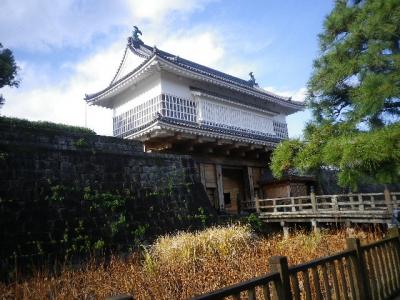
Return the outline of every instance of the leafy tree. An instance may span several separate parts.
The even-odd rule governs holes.
[[[3,48],[3,46],[0,42],[0,88],[5,87],[3,86],[18,87],[19,85],[19,81],[16,77],[17,75],[18,67],[15,61],[12,51],[6,48]],[[0,108],[4,103],[4,98],[0,93]]]
[[[281,177],[284,172],[292,168],[307,172],[326,167],[339,170],[338,183],[343,186],[356,187],[361,180],[368,178],[380,183],[391,183],[398,182],[400,178],[400,126],[399,122],[400,108],[400,0],[352,0],[337,0],[333,10],[325,20],[323,33],[319,35],[321,53],[314,63],[314,69],[308,84],[308,92],[307,103],[313,114],[313,119],[306,127],[303,140],[287,140],[279,145],[272,155],[271,168],[276,177]]]

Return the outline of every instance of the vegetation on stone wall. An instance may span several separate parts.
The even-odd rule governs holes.
[[[49,130],[47,126],[30,126],[34,123],[6,118],[1,118],[5,129],[0,132],[0,239],[2,243],[0,250],[0,277],[13,278],[16,261],[18,266],[30,266],[44,259],[49,261],[84,258],[88,255],[102,255],[111,251],[122,252],[130,251],[149,241],[157,235],[181,229],[204,227],[214,220],[210,216],[211,207],[194,167],[193,161],[186,157],[143,153],[140,143],[99,136],[76,134],[77,130],[69,131],[56,126],[57,131]]]
[[[4,125],[7,126],[22,128],[31,129],[47,130],[54,131],[60,131],[66,133],[93,134],[97,134],[93,130],[83,127],[73,126],[62,124],[44,121],[31,121],[23,119],[17,118],[3,117],[3,115],[0,119],[0,126]]]

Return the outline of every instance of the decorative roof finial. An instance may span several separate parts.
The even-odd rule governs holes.
[[[249,74],[250,78],[249,83],[253,85],[251,86],[258,86],[258,84],[256,82],[253,72],[250,72]]]
[[[144,44],[142,40],[140,39],[139,34],[141,37],[142,33],[139,28],[135,25],[136,26],[133,26],[132,36],[128,38],[128,43],[135,48],[139,48],[140,46]]]
[[[141,37],[142,33],[136,25],[132,27],[134,28],[134,29],[132,33],[132,37],[133,41],[138,42],[142,42],[140,38],[139,39],[139,34]]]

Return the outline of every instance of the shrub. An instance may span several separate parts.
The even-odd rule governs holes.
[[[96,133],[92,130],[84,127],[65,125],[66,124],[55,123],[44,121],[31,121],[24,119],[4,117],[0,117],[0,126],[17,127],[32,129],[36,129],[56,131],[61,131],[71,133],[88,134],[95,135]]]
[[[186,264],[204,260],[211,256],[216,257],[221,257],[234,255],[245,248],[255,240],[255,236],[252,232],[249,226],[237,225],[231,225],[226,227],[213,227],[192,233],[188,232],[180,232],[174,235],[168,235],[158,238],[154,244],[149,248],[149,254],[155,262],[163,265],[168,264],[181,263]]]

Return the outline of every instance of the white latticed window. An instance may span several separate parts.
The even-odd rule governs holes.
[[[176,119],[192,122],[196,122],[196,104],[193,100],[184,99],[174,96],[166,94],[162,94],[162,110],[161,114],[164,116]]]
[[[154,119],[156,115],[161,109],[161,96],[157,96],[121,114],[113,118],[113,132],[114,136],[120,136],[132,130],[140,127],[150,122]]]
[[[157,117],[157,113],[161,114],[162,116],[192,122],[196,122],[196,106],[194,101],[166,94],[162,94],[134,107],[131,109],[113,118],[113,132],[114,136],[123,136],[132,130],[137,129],[151,122]]]
[[[271,118],[265,116],[255,112],[228,105],[216,103],[212,101],[202,100],[200,103],[200,122],[207,125],[254,134],[269,136],[274,136],[273,126],[273,122]]]
[[[274,131],[277,136],[278,137],[284,139],[288,138],[288,133],[287,124],[282,122],[275,121],[273,122],[274,130]]]

